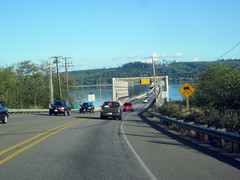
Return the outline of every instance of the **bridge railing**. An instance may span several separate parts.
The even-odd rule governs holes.
[[[239,151],[240,139],[240,135],[238,134],[227,132],[222,131],[214,129],[201,126],[193,124],[185,123],[187,122],[180,121],[163,116],[152,112],[148,110],[149,113],[154,116],[159,118],[160,119],[170,123],[175,124],[180,127],[195,131],[195,132],[200,133],[211,136],[217,138],[229,141],[233,143],[237,143],[235,145],[234,152]]]

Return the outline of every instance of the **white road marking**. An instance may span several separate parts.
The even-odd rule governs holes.
[[[154,175],[146,165],[136,152],[129,141],[128,140],[123,129],[123,124],[125,119],[128,118],[129,115],[127,116],[122,120],[121,125],[121,130],[124,138],[129,147],[139,162],[140,164],[143,168],[147,174],[150,178],[152,180],[157,180],[157,179]]]

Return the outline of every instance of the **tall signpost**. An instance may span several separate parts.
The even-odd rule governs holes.
[[[180,93],[185,97],[186,97],[187,103],[187,109],[189,109],[189,99],[190,95],[194,92],[195,89],[189,84],[187,82],[183,84],[179,90]]]

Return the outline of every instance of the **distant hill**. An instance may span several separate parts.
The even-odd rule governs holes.
[[[99,80],[101,76],[101,84],[112,84],[112,78],[136,77],[148,77],[153,76],[152,65],[147,63],[137,62],[131,62],[126,64],[125,64],[120,67],[115,68],[86,70],[74,71],[69,72],[69,76],[74,76],[76,80],[76,85],[92,85],[99,84]],[[236,59],[232,60],[223,60],[208,62],[174,62],[170,64],[166,64],[162,65],[159,64],[155,65],[156,72],[156,76],[163,76],[167,75],[169,78],[169,83],[193,82],[193,79],[197,77],[201,73],[207,70],[208,66],[214,63],[223,63],[228,64],[232,66],[238,66],[240,63],[240,59]]]

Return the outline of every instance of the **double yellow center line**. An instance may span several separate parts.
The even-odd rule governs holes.
[[[24,151],[35,145],[51,136],[67,128],[79,123],[88,120],[86,119],[81,119],[83,120],[78,120],[64,124],[49,130],[42,133],[24,141],[11,147],[0,152],[0,157],[1,159],[1,155],[15,149],[16,148],[37,138],[41,136],[46,135],[40,139],[39,139],[32,143],[17,151],[1,160],[0,161],[0,165],[4,163]]]

